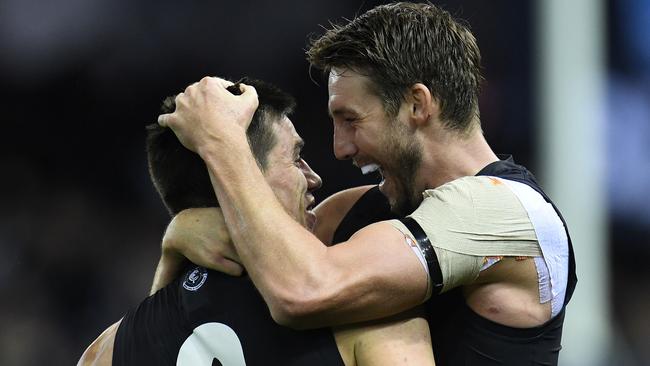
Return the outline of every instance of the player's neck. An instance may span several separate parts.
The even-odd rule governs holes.
[[[428,140],[424,145],[424,152],[422,168],[423,176],[426,177],[426,187],[431,189],[461,177],[475,175],[486,166],[495,161],[499,160],[488,144],[484,137],[480,128],[475,128],[472,132],[465,136],[461,136],[455,133],[447,132],[439,138]]]

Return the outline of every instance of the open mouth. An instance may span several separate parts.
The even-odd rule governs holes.
[[[360,169],[363,175],[369,175],[374,174],[383,183],[384,179],[384,173],[382,168],[379,164],[373,163],[363,165],[359,166]]]
[[[314,197],[310,195],[311,196],[306,197],[307,205],[306,203],[305,210],[307,211],[312,211],[316,204],[315,199]]]
[[[361,171],[363,175],[367,175],[377,171],[380,170],[380,166],[377,164],[368,164],[360,167]]]
[[[315,206],[315,200],[313,196],[309,198],[308,199],[308,203],[305,208],[305,224],[308,230],[313,231],[316,223],[316,215],[313,210]]]

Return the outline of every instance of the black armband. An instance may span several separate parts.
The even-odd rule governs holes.
[[[441,291],[443,287],[443,278],[439,262],[433,246],[422,228],[417,222],[417,221],[410,217],[399,219],[412,234],[426,261],[429,273],[429,278],[431,282],[431,295],[438,295]]]

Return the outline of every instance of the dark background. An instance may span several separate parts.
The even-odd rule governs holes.
[[[144,149],[144,126],[156,120],[161,100],[208,74],[234,79],[247,75],[273,82],[297,97],[299,106],[292,120],[307,143],[304,156],[325,181],[316,198],[321,199],[338,190],[367,182],[349,162],[336,162],[331,151],[332,127],[328,117],[326,81],[316,69],[311,74],[304,56],[309,37],[320,34],[329,21],[341,22],[382,2],[374,1],[220,1],[0,0],[0,230],[0,365],[73,364],[96,336],[147,295],[158,257],[160,240],[169,218],[148,179]],[[514,153],[518,161],[535,171],[536,85],[535,3],[531,1],[458,1],[435,1],[456,16],[468,20],[481,48],[486,81],[481,98],[481,114],[485,133],[495,152]],[[607,4],[608,69],[611,75],[612,129],[619,132],[610,147],[627,175],[639,190],[630,200],[648,207],[644,183],[649,183],[648,124],[650,52],[643,45],[649,38],[642,15],[650,12],[644,1],[626,0]],[[647,313],[649,273],[647,269],[650,211],[642,207],[634,209],[614,192],[610,194],[612,317],[617,320],[626,360],[632,364],[646,364],[650,358],[642,345],[650,336]],[[628,139],[639,140],[639,151],[626,151]],[[629,18],[636,16],[639,28],[630,29]],[[619,130],[619,120],[638,122]],[[630,98],[638,102],[629,108]]]

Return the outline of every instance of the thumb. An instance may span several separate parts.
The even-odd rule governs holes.
[[[240,88],[242,92],[242,93],[239,97],[244,99],[255,109],[257,108],[259,103],[257,91],[256,90],[253,86],[242,83],[240,83]]]
[[[157,120],[158,124],[162,127],[169,127],[170,118],[171,114],[163,114],[159,115]]]

